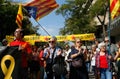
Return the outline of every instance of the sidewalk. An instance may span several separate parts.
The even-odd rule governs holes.
[[[89,74],[89,79],[95,79],[95,75],[91,72]]]

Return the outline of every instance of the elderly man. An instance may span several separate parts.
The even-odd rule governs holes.
[[[115,56],[116,50],[117,52],[117,48],[116,45],[112,42],[112,38],[110,41],[109,37],[105,37],[104,41],[106,45],[106,48],[109,54],[112,54],[112,56]]]
[[[57,46],[57,38],[53,36],[53,37],[50,38],[49,43],[49,47],[44,50],[44,57],[46,60],[47,65],[46,66],[47,79],[53,79],[53,74],[55,77],[55,79],[61,79],[59,75],[59,77],[56,77],[53,73],[53,69],[52,69],[54,64],[56,63],[55,59],[60,56],[61,56],[62,52],[61,48]]]

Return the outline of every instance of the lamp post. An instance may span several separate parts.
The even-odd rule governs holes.
[[[108,9],[109,13],[108,11],[109,16],[108,20],[109,18],[108,28],[107,26],[108,33],[109,41],[111,41],[110,36],[110,31],[111,19],[110,6],[110,0],[108,0],[108,4],[109,10]],[[110,50],[110,44],[109,47],[109,55],[111,53]]]

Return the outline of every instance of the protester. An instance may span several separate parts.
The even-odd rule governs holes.
[[[104,39],[104,41],[106,45],[106,49],[108,53],[109,54],[111,54],[114,58],[117,50],[117,47],[112,39],[110,41],[110,39],[107,35]],[[111,65],[112,69],[111,69],[113,77],[113,79],[115,79],[116,75],[117,68],[116,67],[116,61],[112,61],[110,65]]]
[[[95,62],[96,59],[95,59],[97,51],[97,49],[96,51],[97,47],[96,44],[93,44],[92,47],[91,56],[90,54],[91,66],[92,72],[94,73],[95,77],[95,79],[99,79],[99,74],[97,74],[97,70]]]
[[[106,46],[104,42],[100,43],[99,46],[100,50],[99,53],[96,54],[96,59],[95,57],[96,61],[96,63],[95,61],[97,69],[99,69],[100,77],[100,79],[112,79],[112,74],[110,65],[112,58],[113,57],[109,54],[108,53],[106,50]]]
[[[8,44],[8,43],[7,39],[3,39],[2,41],[2,45],[5,46],[9,45]]]
[[[90,53],[91,53],[87,47],[86,45],[84,49],[85,62],[87,68],[88,74],[90,71]]]
[[[106,45],[106,48],[108,52],[109,53],[113,56],[115,56],[117,49],[116,45],[112,42],[112,38],[111,41],[109,37],[105,37],[104,41]]]
[[[114,58],[115,62],[117,59],[117,68],[118,66],[117,74],[117,78],[120,79],[120,40],[117,44],[118,48],[118,52],[117,50],[115,57]]]
[[[33,78],[38,79],[39,79],[39,78],[40,73],[39,75],[40,71],[39,56],[39,52],[37,52],[37,48],[38,50],[37,46],[33,45],[32,48],[32,54],[30,62],[30,71],[31,79],[35,79]]]
[[[72,60],[70,67],[70,77],[68,78],[73,79],[89,79],[87,69],[85,63],[85,61],[83,49],[81,46],[82,46],[82,42],[81,39],[76,39],[75,42],[75,47],[71,49],[71,51],[69,56],[70,60],[71,58]]]
[[[71,60],[70,61],[68,57],[69,55],[70,51],[71,53],[71,49],[69,45],[67,45],[69,44],[65,45],[64,54],[65,52],[65,59],[67,72],[68,74],[67,73],[66,77],[69,78],[70,70],[70,62]]]
[[[30,44],[26,42],[22,39],[24,38],[24,33],[23,29],[17,28],[14,33],[15,39],[14,41],[10,42],[10,44],[8,45],[13,46],[18,46],[19,47],[19,51],[20,49],[22,54],[21,57],[21,64],[20,75],[21,79],[28,79],[28,65],[27,61],[30,56],[32,51],[31,48]]]
[[[49,40],[49,47],[44,50],[44,57],[46,59],[46,73],[47,73],[47,79],[53,79],[53,77],[55,77],[55,79],[63,79],[61,77],[63,77],[63,75],[62,74],[57,74],[57,72],[61,71],[59,69],[57,70],[56,69],[54,70],[54,69],[52,69],[54,64],[56,63],[55,59],[59,58],[59,57],[61,57],[62,51],[61,48],[60,48],[57,46],[57,38],[53,36],[50,38],[50,40]],[[58,71],[56,72],[56,71]],[[55,73],[53,74],[53,73]]]
[[[43,58],[44,53],[44,49],[41,45],[38,49],[39,54],[39,58],[40,70],[40,79],[46,79],[45,76],[46,75],[45,72],[46,63],[44,57]]]
[[[100,50],[98,46],[100,42],[101,41],[96,40],[94,41],[97,48],[96,49],[97,52],[101,51]]]

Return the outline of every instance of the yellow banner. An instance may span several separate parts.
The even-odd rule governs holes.
[[[91,34],[79,34],[71,35],[61,36],[57,36],[56,35],[57,39],[58,42],[65,41],[75,41],[76,38],[79,38],[84,41],[91,41],[95,39],[95,37],[94,33],[89,33]],[[25,37],[24,35],[24,40],[28,42],[33,45],[34,45],[35,42],[48,42],[48,40],[49,40],[51,36],[44,36],[30,35],[26,35]],[[13,41],[14,39],[14,37],[12,36],[8,36],[7,34],[6,38],[8,41],[9,42]]]
[[[67,40],[72,41],[73,41],[77,38],[82,39],[80,40],[87,41],[94,40],[95,38],[95,37],[93,33],[89,34],[83,34],[73,35],[69,35],[67,36]]]

